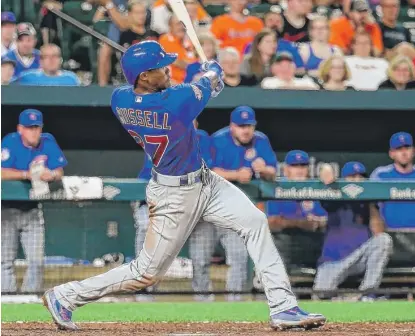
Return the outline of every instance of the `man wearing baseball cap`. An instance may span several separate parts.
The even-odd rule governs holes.
[[[327,227],[321,256],[318,261],[318,268],[314,283],[314,290],[322,292],[316,295],[321,298],[329,298],[332,294],[324,292],[335,290],[348,277],[352,275],[365,274],[359,288],[363,293],[359,299],[363,301],[374,301],[377,297],[374,292],[380,285],[384,269],[392,252],[392,239],[385,231],[384,223],[375,204],[368,202],[349,201],[329,202],[320,202],[328,213]],[[362,163],[354,161],[345,163],[341,171],[341,177],[347,181],[356,182],[364,180],[366,176],[366,168]],[[320,171],[320,178],[324,184],[332,184],[335,180],[334,169]]]
[[[9,59],[6,57],[2,57],[1,60],[1,85],[5,85],[9,84],[13,77],[16,64],[13,60]]]
[[[67,165],[67,160],[52,135],[48,133],[42,133],[43,121],[43,116],[40,111],[33,109],[27,109],[20,113],[17,132],[11,133],[4,137],[1,144],[2,150],[1,179],[7,180],[34,181],[38,179],[46,182],[60,180],[63,175],[63,167]],[[17,241],[19,236],[27,259],[29,263],[21,290],[25,292],[38,292],[42,291],[44,248],[44,224],[42,211],[34,201],[21,202],[11,201],[2,201],[1,218],[2,222],[1,249],[2,258],[1,271],[1,292],[16,292],[17,288],[13,265],[14,261],[17,257],[18,247]],[[32,173],[35,166],[40,175]]]
[[[1,12],[1,55],[2,57],[6,54],[11,50],[13,50],[16,46],[14,40],[15,31],[16,27],[16,18],[13,12]]]
[[[383,166],[376,168],[371,175],[371,180],[415,180],[415,169],[414,162],[415,152],[412,135],[406,132],[399,132],[392,135],[390,139],[390,144],[389,155],[393,162],[391,165]],[[387,225],[388,229],[415,229],[415,199],[414,201],[404,202],[396,202],[390,201],[381,203],[380,206],[381,213]]]
[[[15,74],[16,77],[20,75],[23,71],[37,69],[40,67],[40,54],[39,50],[35,49],[37,41],[36,35],[36,31],[31,23],[18,23],[16,30],[17,36],[16,45],[16,49],[9,51],[6,55],[6,57],[12,60],[16,63]]]

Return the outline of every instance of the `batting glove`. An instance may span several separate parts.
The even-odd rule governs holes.
[[[211,96],[214,98],[216,98],[224,88],[224,82],[220,79],[216,87],[215,88],[212,92]]]
[[[207,71],[211,71],[215,72],[218,76],[218,77],[222,79],[224,75],[223,70],[221,66],[218,62],[214,61],[210,61],[203,63],[201,67],[202,71],[207,72]]]

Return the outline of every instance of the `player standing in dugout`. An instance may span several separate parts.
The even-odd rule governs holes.
[[[204,75],[196,83],[171,86],[169,66],[177,59],[177,54],[167,53],[156,41],[144,41],[130,47],[121,58],[122,69],[129,84],[115,89],[111,101],[112,111],[126,130],[153,160],[152,177],[146,189],[146,200],[149,206],[150,224],[143,247],[137,259],[113,269],[103,274],[80,281],[74,281],[57,286],[45,293],[43,301],[59,328],[74,330],[78,329],[72,320],[72,312],[79,307],[108,295],[134,292],[155,284],[162,278],[188,238],[197,223],[204,221],[220,227],[232,229],[242,237],[264,287],[270,311],[270,324],[273,329],[280,330],[292,328],[315,329],[325,324],[326,318],[320,314],[310,314],[299,308],[282,260],[274,244],[265,214],[258,209],[241,190],[209,169],[201,158],[197,136],[193,122],[203,110],[211,97],[216,97],[224,88],[222,67],[213,60],[202,65]]]

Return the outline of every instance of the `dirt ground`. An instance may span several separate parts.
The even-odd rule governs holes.
[[[227,335],[235,335],[260,336],[282,334],[287,335],[329,335],[344,336],[359,335],[364,336],[369,335],[373,336],[384,335],[397,335],[402,336],[415,335],[415,323],[357,323],[343,324],[329,323],[322,328],[309,331],[291,331],[280,332],[272,331],[266,323],[92,323],[80,323],[81,330],[75,333],[64,331],[58,331],[54,325],[50,323],[2,323],[1,335],[16,336],[30,336],[34,335],[49,336],[74,334],[83,336],[96,335],[102,336],[169,335],[196,335],[200,336]]]

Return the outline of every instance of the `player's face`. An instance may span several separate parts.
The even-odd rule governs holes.
[[[233,123],[231,123],[231,131],[232,135],[239,143],[244,144],[242,145],[249,144],[252,140],[254,135],[255,127],[254,125],[237,125]]]
[[[215,58],[216,53],[215,44],[211,41],[207,40],[202,44],[202,48],[208,60]]]
[[[302,181],[307,179],[308,177],[309,168],[308,165],[285,165],[284,170],[284,174],[287,179],[297,181]]]
[[[10,41],[13,39],[16,28],[16,25],[13,23],[5,23],[1,25],[1,32],[2,40]]]
[[[14,73],[14,67],[12,64],[8,63],[1,65],[1,80],[2,84],[8,84],[10,81]]]
[[[406,84],[410,81],[411,77],[410,69],[406,63],[401,63],[397,65],[396,65],[392,72],[393,77],[392,80],[397,84]]]
[[[312,27],[310,33],[312,41],[327,42],[329,38],[329,26],[327,21],[323,20],[318,20],[312,23]]]
[[[383,0],[382,2],[381,0],[381,5],[383,17],[387,20],[391,21],[395,21],[397,18],[399,13],[400,5],[399,1],[397,0]]]
[[[270,56],[274,54],[276,50],[277,44],[276,38],[275,34],[269,34],[264,36],[261,40],[258,45],[258,49],[260,53],[266,55]]]
[[[371,52],[371,41],[369,37],[370,36],[362,35],[358,35],[356,38],[352,47],[353,51],[353,54],[360,57],[369,57]]]
[[[274,30],[280,30],[280,29],[282,26],[282,18],[280,14],[276,13],[270,13],[265,16],[264,21],[265,27]]]
[[[34,48],[36,44],[36,38],[32,36],[28,35],[23,35],[18,39],[17,46],[19,54],[24,55],[28,55],[32,54]]]
[[[292,62],[288,60],[282,60],[282,61],[272,64],[271,69],[272,74],[280,79],[288,81],[294,78],[295,72],[295,64]]]
[[[345,74],[345,65],[343,60],[339,58],[335,58],[337,59],[333,59],[329,73],[329,78],[334,81],[337,82],[342,82],[344,78]]]
[[[397,149],[394,149],[390,151],[390,156],[394,162],[404,167],[412,163],[414,159],[415,153],[414,147],[410,146],[405,146]]]
[[[361,181],[365,179],[365,177],[359,174],[356,174],[348,176],[344,179],[347,181],[353,182],[357,182]]]
[[[59,49],[55,47],[50,47],[43,50],[42,49],[41,60],[41,66],[44,71],[47,72],[53,73],[58,71],[61,67],[61,55]]]
[[[42,127],[38,126],[25,127],[21,125],[18,126],[18,131],[22,137],[24,143],[35,148],[39,143],[42,130]]]
[[[161,68],[148,71],[146,81],[150,89],[152,89],[157,92],[160,91],[164,90],[169,87],[171,86],[170,76],[170,72],[168,67],[165,67]]]
[[[130,19],[132,24],[139,25],[144,25],[146,20],[147,10],[146,12],[146,7],[142,4],[139,3],[132,6],[130,11],[129,14]]]
[[[368,11],[364,11],[360,12],[356,11],[351,11],[349,15],[350,15],[350,17],[355,24],[356,26],[360,26],[366,23],[368,16]]]

